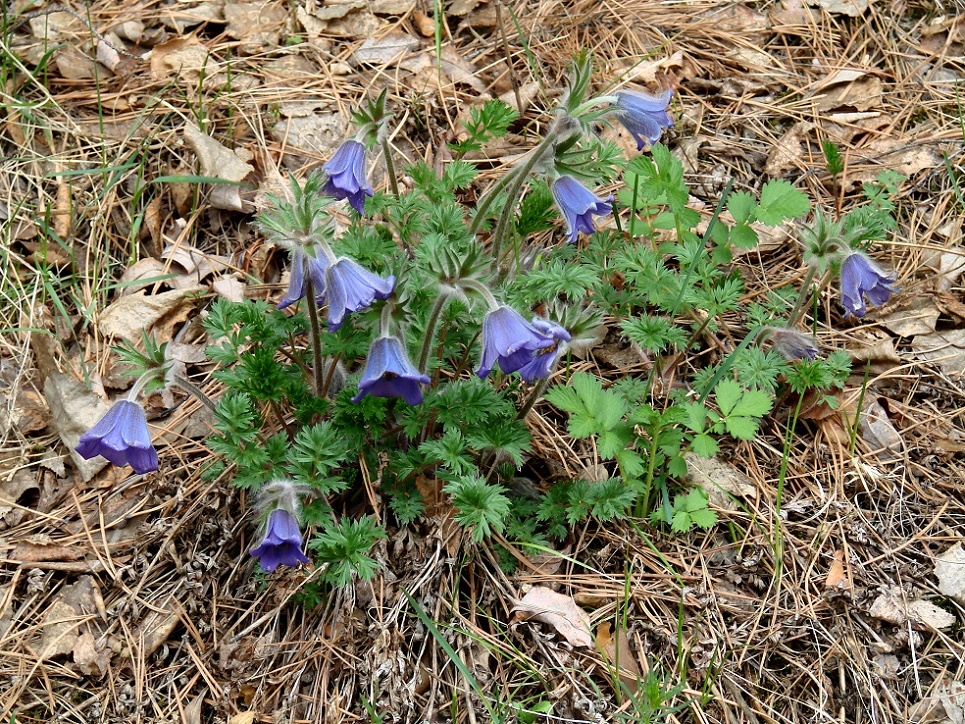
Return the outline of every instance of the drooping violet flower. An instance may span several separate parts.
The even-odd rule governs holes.
[[[536,330],[549,338],[552,342],[547,346],[536,350],[531,361],[519,369],[520,375],[525,382],[532,384],[537,380],[548,378],[554,368],[565,343],[571,340],[571,334],[564,328],[546,320],[535,317],[531,323]]]
[[[813,336],[802,332],[784,327],[768,327],[766,333],[772,341],[774,349],[788,361],[803,360],[813,361],[818,357],[819,347]]]
[[[367,395],[378,397],[400,397],[413,406],[423,403],[423,396],[420,385],[429,383],[430,379],[427,375],[423,374],[412,364],[400,339],[394,336],[381,336],[373,342],[359,386],[359,393],[351,400],[356,403]]]
[[[667,110],[673,91],[669,89],[657,95],[652,95],[642,91],[622,90],[615,93],[617,110],[616,117],[635,139],[639,150],[658,141],[664,128],[672,126],[674,122]]]
[[[880,306],[886,303],[892,294],[899,290],[894,285],[895,275],[887,273],[875,262],[863,253],[854,251],[845,258],[841,265],[841,301],[846,311],[846,316],[864,317],[866,310],[864,296],[874,305]]]
[[[260,566],[265,572],[272,573],[280,564],[293,567],[310,561],[301,549],[302,539],[297,519],[291,512],[282,508],[278,508],[270,512],[263,537],[259,544],[249,550],[250,554],[259,559]]]
[[[508,375],[533,361],[534,356],[538,351],[554,345],[553,338],[542,333],[529,323],[516,311],[506,306],[500,306],[484,316],[482,332],[482,355],[476,374],[481,378],[487,378],[497,361],[502,372]]]
[[[578,233],[582,231],[587,234],[591,234],[595,231],[592,219],[592,215],[605,215],[610,213],[612,208],[612,195],[605,200],[595,197],[593,193],[574,177],[567,175],[563,175],[553,181],[551,189],[555,200],[567,223],[568,243],[574,243],[577,239]]]
[[[325,272],[329,266],[330,260],[324,252],[317,250],[316,256],[311,257],[298,247],[291,251],[291,265],[289,287],[285,295],[276,307],[281,310],[286,308],[305,296],[305,282],[304,273],[307,258],[308,270],[313,289],[316,304],[320,305],[324,302],[326,289],[325,282]]]
[[[158,457],[150,436],[144,411],[136,402],[123,399],[114,403],[107,413],[87,432],[80,439],[76,447],[76,452],[86,459],[101,455],[117,466],[130,465],[137,474],[144,474],[158,469]]]
[[[357,140],[347,140],[337,150],[333,156],[323,167],[323,171],[329,175],[322,191],[338,200],[347,199],[360,215],[364,213],[365,196],[372,197],[374,192],[371,186],[367,184],[365,167],[366,147]]]
[[[340,327],[347,312],[357,312],[371,305],[375,299],[385,300],[392,294],[395,283],[395,275],[383,278],[369,271],[350,258],[341,256],[325,272],[325,286],[328,298],[328,322],[330,330],[335,331]]]

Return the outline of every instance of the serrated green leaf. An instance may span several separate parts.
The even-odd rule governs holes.
[[[766,183],[761,190],[760,201],[755,211],[755,215],[758,221],[767,225],[776,226],[785,220],[800,217],[808,212],[811,205],[809,200],[805,194],[792,186],[788,181],[776,179]]]
[[[747,192],[742,191],[731,194],[727,202],[727,208],[735,220],[739,224],[744,224],[751,219],[757,203],[753,195]]]
[[[622,425],[619,427],[610,429],[601,432],[597,441],[598,449],[600,456],[605,459],[612,459],[622,450],[628,445],[632,438],[632,433],[629,425]]]
[[[697,435],[691,440],[690,449],[696,454],[702,457],[711,457],[717,454],[719,450],[719,446],[716,440],[709,435],[701,433]]]
[[[692,523],[704,529],[708,529],[714,526],[717,521],[717,515],[715,511],[707,508],[703,508],[689,512],[689,516]]]
[[[724,423],[726,431],[732,436],[741,440],[752,440],[756,437],[759,421],[757,418],[736,416],[726,417]]]
[[[749,249],[755,247],[759,241],[759,237],[756,231],[751,227],[743,223],[738,223],[731,228],[730,237],[731,242],[737,247],[743,249]]]
[[[769,412],[773,405],[773,401],[767,393],[759,390],[750,390],[743,393],[736,405],[732,406],[731,414],[742,416],[762,417]]]
[[[678,496],[675,502],[675,507],[682,503],[681,507],[688,512],[692,512],[707,507],[708,501],[708,497],[702,488],[692,488],[685,497]]]
[[[743,390],[740,385],[732,380],[723,379],[719,382],[715,389],[715,395],[717,403],[724,417],[728,416],[740,400]]]
[[[629,449],[621,449],[613,458],[618,462],[622,474],[627,478],[638,478],[643,474],[646,466],[642,457],[634,451]]]
[[[690,514],[685,511],[676,511],[673,515],[671,523],[671,531],[678,533],[684,533],[690,530],[692,526],[692,522]]]

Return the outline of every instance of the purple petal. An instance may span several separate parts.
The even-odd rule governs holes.
[[[365,146],[356,140],[348,140],[341,145],[330,161],[322,167],[329,177],[323,188],[323,192],[337,199],[348,199],[350,204],[363,215],[365,198],[375,195],[372,187],[368,185],[365,176]]]
[[[158,457],[152,443],[143,409],[135,402],[128,400],[118,400],[110,409],[89,431],[82,435],[75,449],[83,458],[88,459],[101,455],[117,466],[130,465],[139,475],[158,469]]]
[[[595,230],[592,219],[592,215],[605,215],[610,213],[612,209],[612,195],[605,200],[595,197],[592,192],[572,176],[564,175],[554,181],[551,188],[555,201],[563,214],[567,224],[568,242],[572,243],[576,241],[579,231],[591,235]]]
[[[497,362],[503,374],[509,374],[523,367],[532,361],[537,350],[541,350],[554,345],[554,340],[538,331],[513,309],[502,306],[487,314],[483,322],[482,356],[476,374],[481,378],[488,376]]]
[[[394,291],[395,279],[393,275],[383,278],[367,270],[348,257],[342,257],[326,270],[325,276],[329,307],[328,318],[329,328],[334,331],[339,328],[347,312],[357,312],[371,305],[375,299],[387,299]]]
[[[421,404],[423,397],[420,385],[429,383],[430,378],[422,373],[411,363],[400,340],[393,336],[378,337],[372,344],[364,372],[359,384],[359,392],[352,400],[357,403],[366,395],[377,397],[400,397],[412,406]]]

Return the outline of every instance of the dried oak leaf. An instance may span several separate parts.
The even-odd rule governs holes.
[[[535,619],[550,625],[565,638],[568,643],[575,647],[593,647],[593,641],[590,631],[590,618],[575,602],[572,597],[561,594],[544,587],[533,586],[513,608],[513,612],[518,620],[526,620]]]
[[[241,198],[238,184],[254,171],[254,167],[242,160],[237,153],[227,148],[213,138],[205,134],[194,124],[186,123],[183,131],[185,143],[197,154],[201,176],[225,180],[229,184],[213,184],[209,196],[210,203],[216,208],[238,211],[246,211],[250,210]]]
[[[935,576],[939,579],[939,592],[965,606],[965,550],[962,543],[957,543],[937,558],[935,568]]]

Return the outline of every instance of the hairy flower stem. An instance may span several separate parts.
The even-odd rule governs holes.
[[[488,211],[500,193],[515,177],[522,167],[517,167],[510,170],[501,178],[497,181],[489,191],[485,193],[478,205],[472,219],[469,229],[469,234],[474,235],[485,220]]]
[[[216,406],[214,401],[199,387],[181,375],[175,375],[173,380],[176,385],[195,397],[207,407],[214,412]]]
[[[559,137],[556,133],[550,132],[534,150],[530,157],[520,168],[519,172],[509,186],[505,203],[491,239],[491,250],[494,266],[498,267],[501,255],[503,241],[512,220],[515,216],[515,207],[523,190],[523,186],[536,166],[543,161],[544,156],[549,152],[553,152]]]
[[[535,404],[542,396],[549,384],[550,376],[542,378],[535,386],[524,404],[516,414],[515,419],[524,420]]]
[[[449,298],[449,294],[441,291],[440,292],[434,303],[428,320],[419,354],[417,366],[420,372],[425,373],[430,349],[432,345],[439,319]]]
[[[389,184],[392,192],[397,198],[400,194],[390,143],[387,137],[382,143],[383,154],[385,159],[386,169],[389,179]]]
[[[805,299],[809,300],[813,298],[811,288],[816,272],[816,267],[809,266],[800,290],[797,300],[788,317],[786,326],[791,329],[795,327],[805,308]]]
[[[541,162],[548,151],[553,151],[560,140],[560,135],[554,126],[534,149],[527,160],[522,164],[513,168],[488,191],[477,208],[469,229],[470,234],[475,234],[485,219],[489,208],[503,189],[509,185],[509,192],[502,212],[493,235],[492,247],[494,260],[498,260],[500,246],[515,205],[518,200],[523,185],[537,164]]]
[[[315,293],[307,265],[307,260],[304,274],[305,294],[311,330],[311,342],[313,357],[313,370],[315,394],[319,397],[323,396],[325,384],[324,379],[323,358],[321,346],[321,329],[318,314],[318,310],[315,298]]]
[[[145,386],[154,380],[163,376],[163,370],[159,368],[151,368],[139,376],[128,393],[126,399],[132,402],[136,402],[138,397]]]
[[[491,312],[501,307],[499,303],[486,285],[474,279],[463,279],[458,282],[459,286],[466,290],[471,290],[479,294],[486,302]]]

